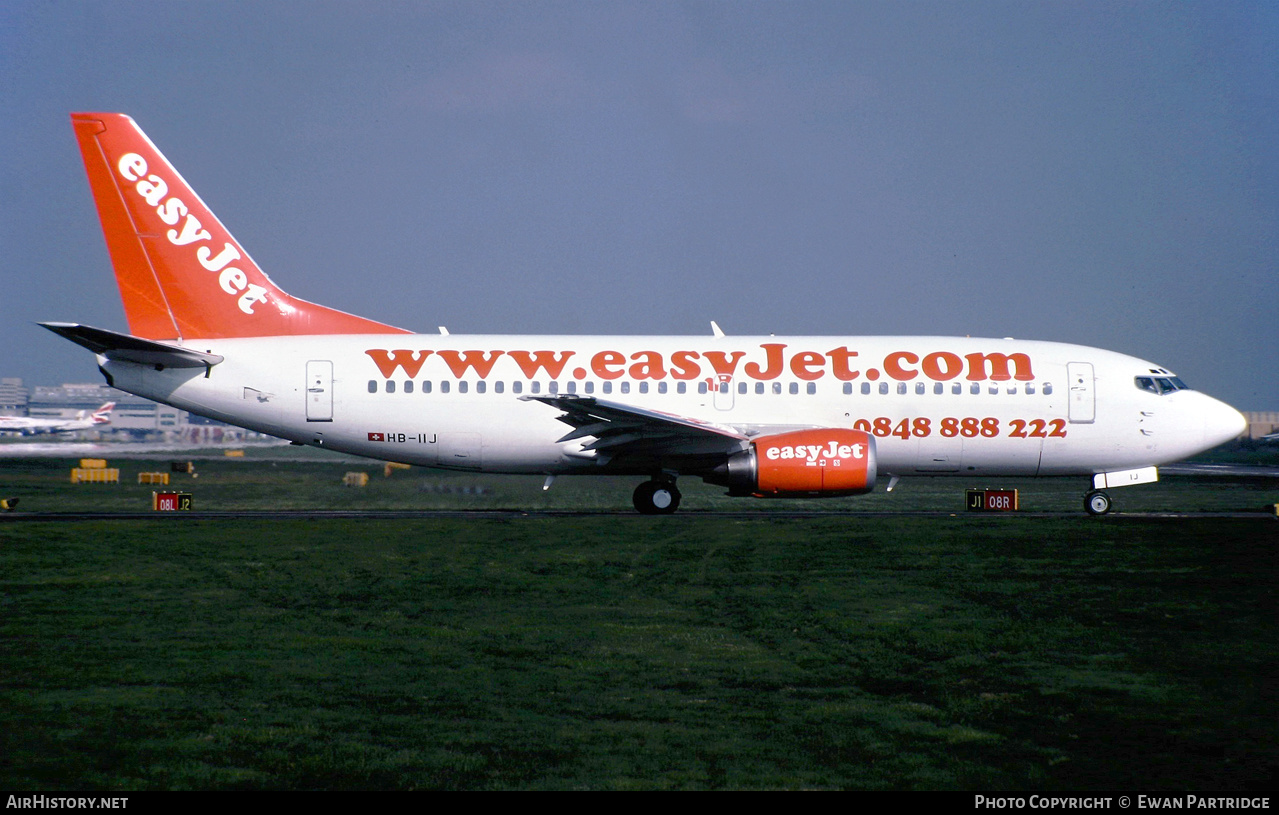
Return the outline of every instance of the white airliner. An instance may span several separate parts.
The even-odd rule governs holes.
[[[79,411],[75,419],[46,419],[23,417],[0,416],[0,433],[19,433],[25,435],[48,433],[60,433],[88,429],[101,429],[111,423],[110,414],[115,406],[115,402],[107,402],[91,413],[86,410]]]
[[[912,476],[959,476],[973,482],[996,476],[1085,476],[1093,480],[1084,506],[1095,515],[1109,511],[1112,501],[1102,489],[1157,480],[1157,466],[1207,450],[1243,433],[1246,420],[1232,407],[1193,390],[1161,365],[1093,347],[1023,340],[934,337],[725,336],[717,327],[706,337],[418,334],[293,298],[274,285],[130,118],[116,113],[75,113],[72,117],[125,308],[129,334],[69,323],[42,324],[94,352],[109,385],[190,412],[305,444],[379,459],[460,470],[548,475],[627,474],[646,477],[633,496],[640,513],[673,513],[681,501],[676,477],[688,475],[727,487],[730,495],[766,497],[849,495],[872,491],[878,479]]]

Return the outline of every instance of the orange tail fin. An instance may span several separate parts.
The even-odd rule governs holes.
[[[130,117],[116,113],[72,113],[72,119],[119,286],[131,334],[148,339],[216,338],[314,334],[409,333],[401,329],[290,297],[272,283]]]

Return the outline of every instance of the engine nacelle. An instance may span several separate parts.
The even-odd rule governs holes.
[[[871,492],[875,484],[877,469],[874,437],[863,431],[839,428],[796,431],[753,439],[749,448],[734,455],[705,480],[728,487],[732,495],[754,495],[760,497],[793,497],[851,495]]]

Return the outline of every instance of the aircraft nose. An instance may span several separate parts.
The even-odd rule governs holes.
[[[1242,435],[1247,431],[1248,423],[1243,414],[1225,403],[1214,400],[1214,404],[1204,414],[1204,438],[1205,444],[1214,447],[1232,440]]]

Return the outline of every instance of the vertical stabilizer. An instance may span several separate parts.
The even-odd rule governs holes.
[[[71,117],[101,222],[132,335],[156,340],[320,334],[409,333],[400,329],[294,298],[274,285],[128,115],[113,113],[74,113]]]

